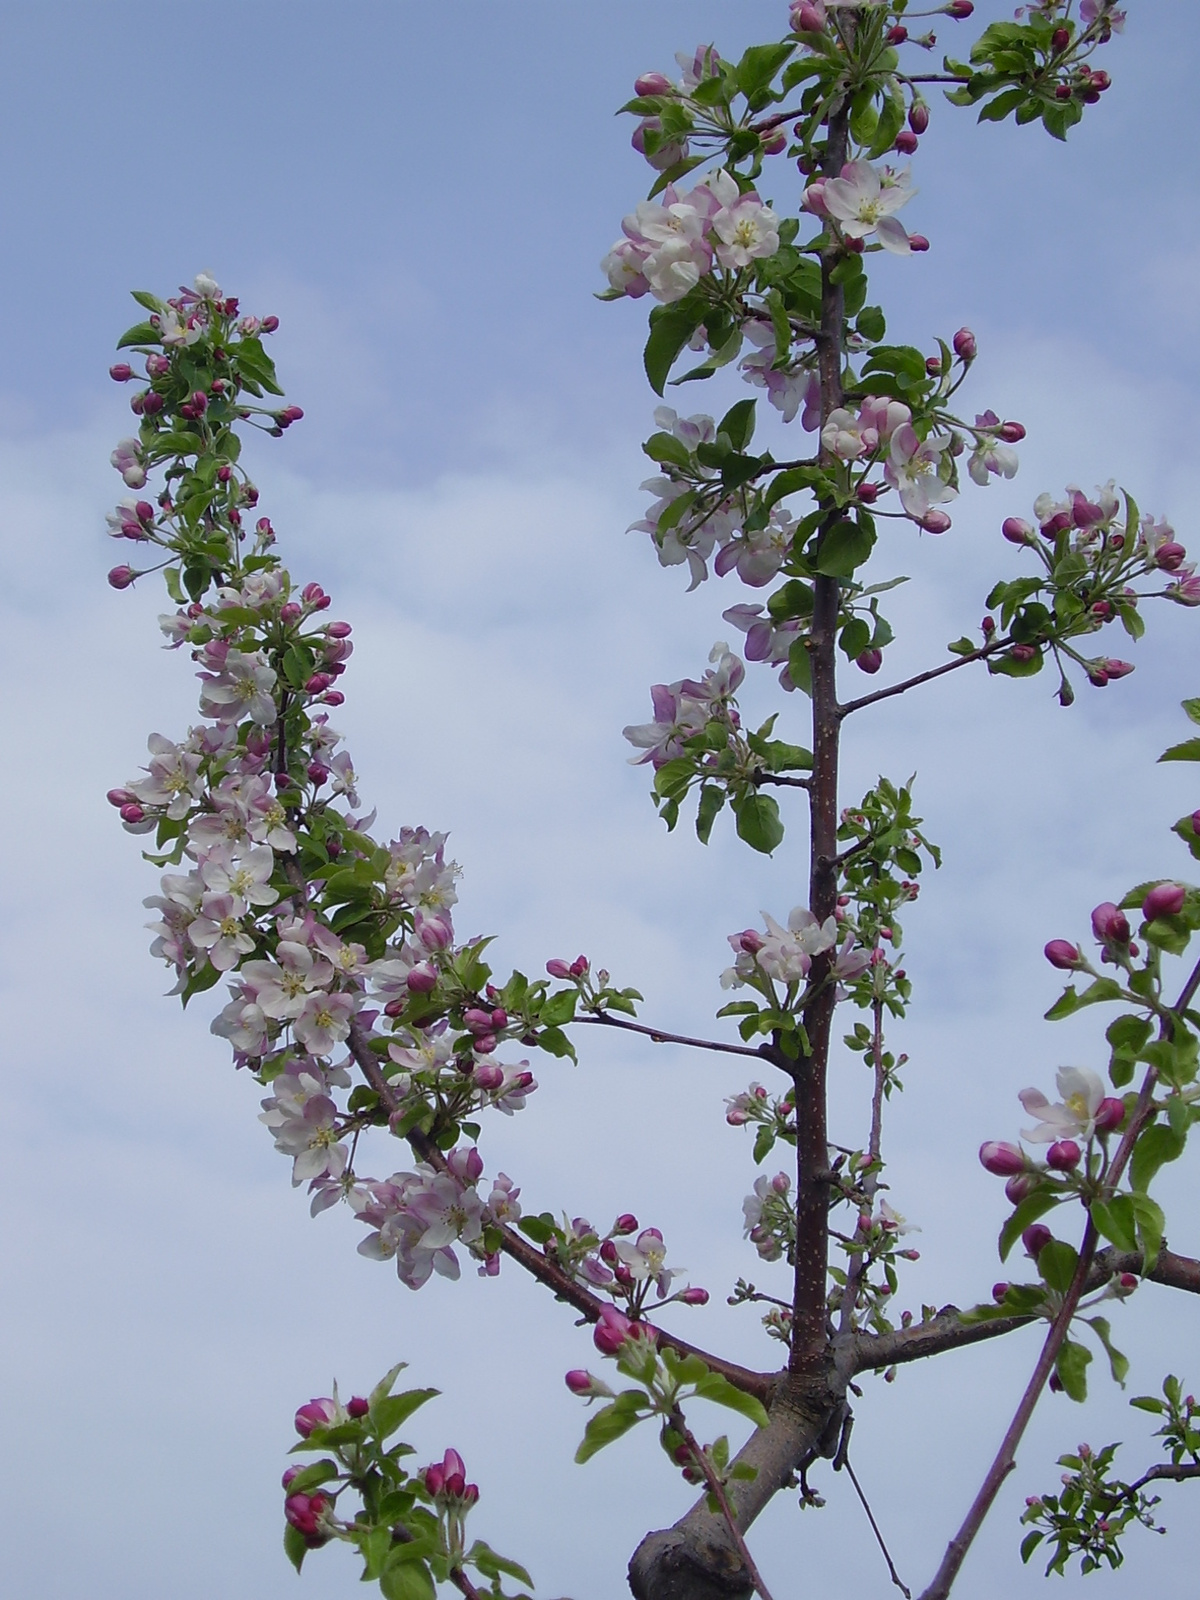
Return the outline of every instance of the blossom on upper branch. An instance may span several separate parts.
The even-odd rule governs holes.
[[[955,498],[958,492],[941,475],[943,455],[951,441],[949,435],[932,435],[924,441],[920,439],[911,425],[906,423],[897,429],[892,437],[890,451],[884,474],[888,481],[898,489],[905,512],[918,521],[934,506]]]
[[[845,164],[838,178],[824,180],[821,189],[821,203],[827,213],[837,220],[845,237],[863,239],[874,233],[881,245],[892,253],[909,254],[911,249],[908,233],[893,215],[917,193],[912,187],[909,171],[897,172],[888,166],[879,171],[864,159]]]
[[[1039,1120],[1034,1128],[1021,1130],[1021,1137],[1032,1143],[1049,1143],[1070,1137],[1089,1139],[1095,1131],[1097,1111],[1105,1098],[1104,1083],[1097,1074],[1087,1069],[1064,1066],[1057,1071],[1056,1082],[1062,1101],[1052,1104],[1038,1088],[1028,1088],[1020,1092],[1019,1099],[1026,1112]]]

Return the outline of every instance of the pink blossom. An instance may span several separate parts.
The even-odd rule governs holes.
[[[1031,1143],[1051,1143],[1060,1139],[1077,1137],[1088,1140],[1094,1132],[1096,1114],[1105,1097],[1102,1080],[1091,1070],[1064,1066],[1057,1071],[1056,1080],[1059,1092],[1063,1097],[1061,1102],[1051,1103],[1041,1091],[1035,1088],[1023,1089],[1018,1096],[1026,1112],[1039,1120],[1034,1128],[1022,1130],[1022,1138]]]
[[[889,458],[885,468],[885,478],[898,489],[905,512],[919,521],[933,506],[954,499],[957,493],[940,474],[943,455],[950,443],[950,435],[932,435],[922,442],[910,424],[903,424],[892,436]]]
[[[879,171],[863,159],[845,164],[839,177],[824,181],[822,200],[826,211],[838,221],[845,237],[862,240],[875,232],[880,244],[892,253],[908,254],[911,248],[908,235],[893,215],[915,195],[908,171],[897,173],[886,167]]]

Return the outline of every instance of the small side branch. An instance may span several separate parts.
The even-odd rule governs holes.
[[[765,1044],[755,1047],[708,1040],[676,1034],[616,1017],[607,1012],[576,1017],[575,1022],[612,1027],[641,1034],[656,1043],[672,1043],[720,1053],[726,1053],[774,1061],[771,1045]]]
[[[1200,1477],[1200,1464],[1192,1463],[1161,1463],[1152,1467],[1140,1478],[1128,1486],[1126,1494],[1132,1498],[1148,1483],[1159,1481],[1184,1481]]]
[[[503,1225],[501,1250],[561,1299],[572,1306],[589,1322],[596,1322],[606,1302],[592,1294],[518,1232]],[[705,1351],[658,1328],[659,1342],[685,1356],[692,1353],[700,1357],[710,1369],[723,1375],[732,1385],[769,1405],[778,1376],[754,1372]],[[393,1087],[386,1078],[359,1022],[352,1023],[348,1044],[350,1052],[390,1116],[400,1108]],[[405,1136],[416,1157],[441,1172],[449,1170],[444,1154],[430,1137],[414,1129]]]
[[[844,718],[854,712],[881,701],[904,693],[912,688],[941,677],[966,665],[982,660],[995,654],[1007,645],[1009,641],[995,639],[971,653],[955,657],[952,661],[842,705],[838,709],[838,717]]]
[[[912,1600],[911,1591],[901,1580],[882,1534],[863,1490],[849,1460],[848,1447],[850,1428],[852,1417],[848,1416],[843,1431],[842,1441],[834,1467],[835,1471],[845,1470],[856,1492],[886,1563],[892,1583],[898,1588],[907,1600]]]
[[[809,779],[768,772],[760,769],[754,773],[752,780],[755,786],[770,785],[798,788],[807,791],[811,790],[811,783]]]

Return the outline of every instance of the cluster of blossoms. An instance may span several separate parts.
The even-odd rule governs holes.
[[[855,945],[853,934],[847,934],[838,948],[839,929],[834,916],[820,922],[806,907],[798,906],[791,911],[785,928],[768,913],[762,912],[766,934],[750,928],[727,937],[737,960],[720,975],[722,988],[754,987],[774,1005],[779,1000],[775,985],[782,985],[792,1007],[798,994],[804,994],[814,956],[837,949],[832,965],[833,976],[839,981],[838,999],[846,998],[840,983],[853,981],[870,966],[871,952]]]
[[[1091,916],[1092,931],[1099,947],[1101,964],[1127,967],[1140,953],[1128,918],[1123,910],[1113,902],[1102,902],[1093,909]],[[1162,917],[1175,917],[1182,911],[1188,896],[1188,888],[1169,879],[1154,886],[1145,895],[1141,908],[1144,921],[1148,924]],[[1063,971],[1092,971],[1091,966],[1079,945],[1059,938],[1046,943],[1044,954],[1052,966]],[[1200,831],[1200,809],[1191,818],[1193,832]]]
[[[845,240],[861,242],[873,237],[889,253],[906,255],[929,247],[923,236],[910,236],[894,214],[916,195],[909,170],[898,171],[889,166],[877,167],[862,159],[845,163],[838,177],[813,181],[805,190],[803,202],[805,209],[818,218],[833,220]]]
[[[1122,1099],[1106,1095],[1100,1076],[1085,1068],[1065,1067],[1058,1069],[1056,1080],[1061,1101],[1051,1102],[1039,1088],[1025,1088],[1018,1096],[1026,1113],[1036,1119],[1035,1126],[1021,1130],[1021,1138],[1030,1144],[1047,1144],[1046,1165],[1052,1172],[1067,1173],[1078,1167],[1085,1148],[1095,1136],[1105,1137],[1124,1123],[1127,1109]],[[1015,1204],[1027,1196],[1040,1170],[1015,1143],[988,1141],[981,1146],[979,1158],[987,1171],[1009,1179],[1008,1194]]]
[[[422,1163],[412,1172],[397,1173],[384,1182],[366,1181],[355,1184],[346,1195],[359,1220],[372,1230],[358,1245],[359,1252],[372,1260],[395,1260],[399,1278],[408,1288],[420,1288],[433,1273],[456,1280],[461,1272],[453,1246],[458,1242],[482,1261],[480,1275],[494,1276],[499,1270],[499,1251],[488,1249],[488,1233],[520,1219],[519,1190],[504,1173],[497,1174],[486,1201],[477,1188],[483,1172],[483,1162],[475,1148],[460,1147],[449,1154],[443,1172]]]
[[[754,261],[774,255],[780,244],[777,215],[750,189],[745,192],[727,171],[718,170],[685,194],[668,184],[659,201],[646,200],[622,220],[623,238],[617,241],[601,264],[613,290],[636,299],[650,292],[659,302],[670,303],[687,296],[703,278],[718,268],[736,275]]]
[[[719,641],[710,654],[711,666],[700,680],[684,679],[670,685],[653,685],[650,692],[656,720],[647,724],[626,726],[623,736],[643,754],[629,759],[635,765],[650,763],[656,770],[683,754],[686,741],[704,732],[712,720],[720,721],[736,732],[740,725],[740,715],[731,701],[744,678],[744,663]]]

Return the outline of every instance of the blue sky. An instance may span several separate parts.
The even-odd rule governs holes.
[[[5,7],[0,157],[0,526],[10,739],[3,971],[8,1041],[0,1093],[8,1141],[0,1340],[10,1378],[3,1587],[21,1596],[342,1596],[362,1591],[338,1550],[296,1580],[279,1553],[279,1481],[295,1405],[339,1380],[360,1390],[398,1358],[446,1393],[410,1430],[423,1460],[456,1443],[482,1487],[478,1532],[531,1566],[541,1595],[608,1600],[639,1535],[688,1503],[648,1439],[629,1438],[583,1469],[569,1464],[585,1416],[559,1375],[588,1359],[588,1337],[513,1274],[410,1292],[357,1254],[347,1218],[310,1218],[198,1006],[183,1017],[146,952],[141,898],[156,886],[101,797],[138,768],[148,731],[181,732],[194,712],[186,661],[159,653],[153,584],[113,595],[103,518],[119,491],[107,454],[128,425],[125,396],[105,376],[136,285],[166,292],[206,266],[249,307],[282,317],[273,352],[305,422],[255,454],[255,472],[294,572],[323,580],[358,641],[341,722],[382,827],[447,827],[464,873],[459,930],[497,932],[498,965],[584,950],[647,993],[647,1014],[669,1028],[707,1025],[730,932],[804,897],[799,821],[774,861],[750,860],[719,825],[709,851],[657,824],[619,729],[648,715],[647,684],[696,673],[736,596],[714,581],[690,597],[634,535],[652,400],[639,370],[644,308],[596,302],[599,260],[647,182],[614,109],[636,74],[710,38],[728,55],[782,27],[783,4],[207,4],[105,4]],[[1115,86],[1065,146],[939,108],[914,164],[912,223],[934,242],[926,257],[872,264],[894,332],[923,344],[970,323],[982,350],[967,398],[1029,426],[1016,481],[962,497],[944,540],[898,535],[876,564],[914,577],[895,599],[895,675],[939,661],[945,641],[977,626],[987,587],[1020,563],[997,529],[1045,488],[1117,478],[1191,543],[1199,499],[1189,461],[1200,329],[1192,83],[1200,20],[1181,0],[1132,4],[1128,31],[1107,52]],[[918,805],[948,857],[908,923],[918,1005],[897,1044],[913,1059],[893,1123],[893,1202],[923,1229],[902,1304],[986,1297],[1003,1203],[974,1158],[980,1139],[1016,1133],[1016,1091],[1066,1063],[1103,1065],[1102,1021],[1040,1022],[1057,988],[1039,953],[1049,936],[1082,937],[1092,903],[1187,865],[1165,829],[1198,801],[1188,770],[1153,765],[1184,727],[1176,702],[1196,689],[1196,614],[1159,608],[1127,680],[1060,712],[1045,680],[938,684],[851,729],[845,793],[918,770]],[[722,1304],[736,1276],[768,1277],[740,1235],[740,1203],[755,1170],[721,1103],[746,1082],[708,1060],[590,1040],[580,1069],[547,1065],[527,1113],[484,1137],[485,1158],[520,1181],[533,1207],[654,1221],[714,1304],[679,1328],[765,1367],[776,1355],[751,1317]],[[1033,1355],[1025,1336],[866,1389],[855,1434],[857,1465],[908,1583],[924,1582],[1001,1430]],[[1038,1588],[1016,1557],[1021,1497],[1056,1481],[1055,1456],[1080,1440],[1128,1439],[1129,1468],[1149,1457],[1148,1428],[1101,1378],[1087,1414],[1048,1402],[964,1582],[982,1600]],[[858,1509],[826,1473],[827,1510],[802,1516],[780,1497],[755,1539],[780,1600],[835,1574],[884,1583]],[[1148,1286],[1116,1318],[1138,1394],[1188,1366],[1189,1310]],[[1166,1489],[1170,1540],[1131,1537],[1122,1583],[1182,1584],[1186,1491]],[[854,1137],[864,1090],[848,1057],[840,1062],[834,1121]],[[1200,1250],[1179,1172],[1174,1247]],[[687,403],[720,412],[742,389],[730,375]],[[765,192],[794,205],[799,181],[784,167]],[[753,681],[750,704],[774,710],[770,680]],[[954,50],[974,24],[938,27]]]

